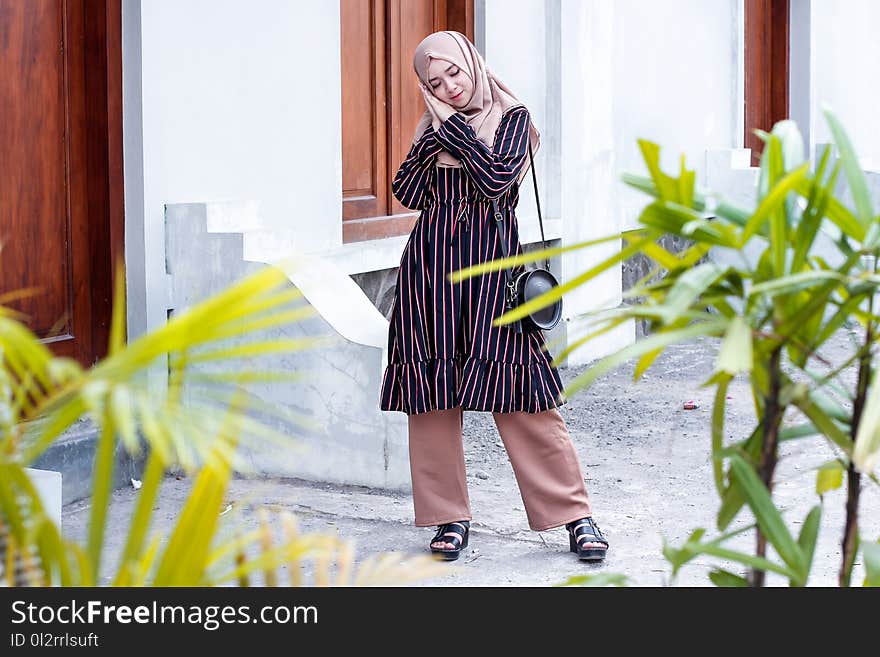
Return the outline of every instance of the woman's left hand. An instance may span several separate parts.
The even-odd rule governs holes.
[[[456,113],[456,110],[450,105],[436,98],[424,85],[420,83],[420,88],[424,97],[428,111],[442,123]]]

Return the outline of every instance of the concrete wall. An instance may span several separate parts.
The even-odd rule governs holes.
[[[485,0],[486,61],[529,108],[543,137],[537,164],[542,206],[551,223],[558,218],[560,243],[568,245],[616,233],[621,228],[615,207],[618,183],[615,179],[612,104],[613,57],[611,42],[616,3],[574,0],[516,0]],[[563,304],[563,339],[573,341],[589,329],[588,312],[620,304],[620,267],[615,268],[567,296]],[[613,243],[563,255],[560,264],[560,281],[572,279],[618,250],[620,245]],[[566,364],[573,365],[592,360],[633,340],[633,327],[628,325],[570,356]],[[520,231],[528,237],[530,228],[537,229],[537,217],[527,184],[518,210]]]
[[[260,418],[290,437],[290,444],[246,451],[255,473],[402,490],[410,488],[405,414],[379,411],[379,392],[386,354],[382,341],[385,321],[346,274],[324,261],[313,261],[300,271],[287,270],[292,282],[317,311],[315,316],[247,338],[278,339],[317,337],[330,338],[329,344],[294,353],[236,360],[244,370],[279,370],[307,375],[304,381],[248,384],[248,390],[273,409],[306,419],[303,423],[266,417]],[[169,204],[166,215],[168,234],[168,269],[174,313],[180,312],[263,266],[245,259],[246,241],[242,235],[222,230],[223,204]],[[349,306],[327,308],[327,298],[349,298]]]
[[[302,3],[254,0],[244,4],[238,0],[128,0],[124,6],[124,79],[128,116],[126,129],[135,141],[126,150],[126,191],[128,215],[127,238],[143,254],[126,253],[131,262],[144,261],[130,270],[129,278],[136,314],[131,323],[134,335],[165,322],[169,286],[165,277],[164,210],[165,203],[228,201],[254,202],[252,213],[239,215],[247,224],[240,229],[264,228],[284,230],[292,249],[324,249],[341,241],[341,159],[339,45],[339,2]],[[129,186],[129,173],[136,179]]]
[[[542,136],[541,147],[536,155],[536,166],[543,211],[550,217],[558,218],[558,176],[548,181],[548,158],[558,158],[558,123],[549,121],[548,113],[556,111],[557,98],[548,96],[548,90],[554,82],[547,77],[548,45],[547,15],[558,9],[558,2],[539,0],[488,0],[485,4],[485,49],[482,53],[490,70],[497,74],[529,110],[533,121]],[[537,217],[532,180],[527,178],[523,184],[518,214],[519,224],[527,228],[537,228]],[[554,201],[547,200],[548,194],[554,197]]]
[[[877,38],[877,29],[880,24],[880,4],[874,0],[849,0],[842,2],[831,0],[811,0],[811,36],[813,80],[811,103],[814,120],[813,144],[830,142],[830,132],[822,114],[822,106],[826,103],[833,109],[846,128],[866,169],[880,172],[880,131],[876,130],[878,104],[880,100],[880,68],[876,65],[880,58],[880,42]]]
[[[543,198],[551,216],[561,217],[563,245],[594,239],[634,226],[647,197],[620,184],[620,173],[644,170],[636,139],[645,138],[661,144],[664,167],[675,169],[683,152],[690,168],[696,168],[700,185],[707,182],[706,151],[741,147],[743,128],[742,101],[742,0],[707,3],[697,0],[666,0],[657,4],[633,0],[602,2],[597,0],[486,0],[486,60],[531,108],[549,147],[541,154],[538,170],[543,173]],[[571,340],[588,330],[587,312],[620,304],[621,269],[617,267],[567,297],[564,311]],[[562,279],[569,280],[615,252],[620,246],[614,243],[563,256]],[[572,356],[569,365],[591,360],[634,339],[631,326]],[[528,198],[523,196],[520,224],[530,222]]]
[[[35,468],[45,471],[52,471],[58,475],[58,484],[61,502],[65,505],[90,497],[92,492],[95,457],[99,436],[97,426],[90,420],[84,417],[78,420],[65,432],[54,441],[50,446],[33,464]],[[144,456],[136,457],[129,455],[121,444],[117,444],[114,454],[113,485],[117,488],[131,485],[131,479],[141,479],[144,465]]]
[[[697,170],[699,185],[706,182],[706,150],[741,148],[743,131],[742,97],[742,0],[664,0],[660,2],[644,2],[640,0],[615,0],[614,5],[613,51],[614,55],[612,86],[608,91],[613,99],[615,173],[646,171],[636,139],[643,138],[660,144],[662,163],[667,170],[677,171],[681,154],[685,154],[688,167]],[[621,223],[625,228],[634,227],[645,196],[626,187],[620,194]]]

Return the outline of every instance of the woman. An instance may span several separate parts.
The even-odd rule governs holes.
[[[503,83],[490,72],[474,46],[460,33],[447,31],[431,34],[416,47],[414,65],[426,106],[408,155],[393,180],[392,192],[404,206],[421,211],[402,254],[389,332],[388,365],[383,379],[380,409],[407,413],[416,526],[438,526],[429,549],[446,560],[455,560],[468,544],[471,517],[462,440],[463,410],[491,412],[515,472],[531,530],[542,531],[565,524],[571,548],[583,560],[601,560],[609,544],[594,521],[580,466],[564,422],[556,407],[564,403],[561,381],[548,353],[541,350],[545,340],[540,332],[517,332],[507,326],[495,327],[491,322],[504,312],[503,272],[493,272],[453,284],[446,277],[451,272],[501,257],[499,235],[492,213],[491,199],[497,199],[508,226],[508,252],[522,254],[514,211],[518,200],[519,182],[527,171],[529,143],[536,150],[540,139],[527,110]]]

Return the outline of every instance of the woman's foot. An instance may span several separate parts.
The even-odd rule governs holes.
[[[590,516],[565,524],[569,535],[570,551],[578,554],[578,559],[592,561],[604,560],[609,544],[600,528]]]
[[[439,526],[437,532],[431,541],[430,548],[433,554],[440,556],[445,560],[453,560],[457,559],[462,549],[466,548],[468,544],[469,530],[469,521],[465,520],[445,524]]]

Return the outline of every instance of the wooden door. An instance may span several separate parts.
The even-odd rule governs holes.
[[[764,142],[753,132],[757,129],[769,132],[775,123],[789,117],[789,38],[790,9],[789,0],[746,0],[744,6],[744,54],[745,66],[744,113],[745,125],[744,146],[751,149],[752,165],[759,166]]]
[[[343,178],[343,242],[352,242],[404,234],[411,230],[416,214],[399,204],[391,194],[390,181],[409,149],[413,132],[424,109],[412,65],[412,55],[419,42],[433,31],[448,29],[460,31],[473,40],[473,0],[341,0],[341,38]]]
[[[105,352],[109,322],[113,258],[122,252],[121,62],[119,45],[121,25],[119,0],[0,0],[0,183],[0,295],[31,288],[31,296],[3,303],[25,314],[28,325],[60,355],[71,356],[88,365]]]

